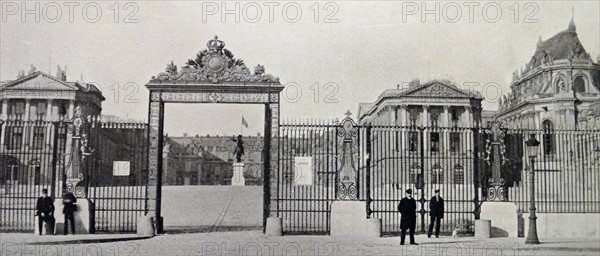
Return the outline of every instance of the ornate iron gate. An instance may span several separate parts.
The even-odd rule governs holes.
[[[280,125],[279,150],[279,179],[277,185],[277,192],[272,199],[276,203],[275,214],[283,219],[283,230],[287,233],[309,233],[313,234],[328,233],[330,229],[330,207],[332,202],[336,200],[364,200],[364,173],[361,169],[363,163],[361,157],[361,127],[357,126],[347,112],[347,117],[341,121],[311,121],[304,123],[295,123],[291,122]]]
[[[59,181],[64,169],[68,167],[65,162],[66,148],[66,133],[68,122],[31,121],[11,120],[0,120],[0,131],[2,135],[0,146],[0,231],[22,231],[29,232],[34,230],[36,200],[41,194],[42,189],[47,189],[50,197],[58,197],[62,195]],[[54,213],[58,214],[59,208]]]
[[[367,210],[369,217],[382,219],[382,233],[398,233],[400,229],[400,214],[397,209],[398,202],[404,197],[406,189],[412,189],[414,198],[417,202],[417,231],[426,232],[430,221],[429,214],[429,200],[434,194],[434,189],[440,189],[440,194],[445,203],[445,215],[441,222],[441,232],[450,232],[458,226],[467,226],[473,223],[479,207],[478,189],[479,149],[475,143],[475,137],[479,135],[479,130],[466,127],[445,128],[386,126],[374,126],[366,128],[370,148],[366,150],[370,157],[369,174],[369,183],[367,201]]]
[[[124,123],[102,122],[98,120],[93,120],[89,124],[89,140],[88,145],[92,154],[83,162],[86,175],[86,195],[94,204],[95,209],[94,214],[95,232],[136,232],[137,219],[147,213],[147,187],[148,183],[147,162],[147,139],[148,125],[144,123]]]

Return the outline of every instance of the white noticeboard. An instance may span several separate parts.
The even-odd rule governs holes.
[[[113,161],[113,176],[129,176],[130,174],[130,162],[128,161]]]
[[[294,157],[294,185],[313,185],[313,176],[312,157]]]

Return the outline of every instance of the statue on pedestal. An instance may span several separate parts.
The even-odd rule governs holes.
[[[237,163],[241,163],[241,158],[244,154],[244,149],[243,144],[242,135],[238,135],[237,139],[232,139],[232,140],[237,142],[236,147],[233,153],[236,157],[236,159]]]

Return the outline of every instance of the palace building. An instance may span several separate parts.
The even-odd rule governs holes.
[[[174,137],[166,136],[163,149],[163,184],[170,185],[224,185],[229,184],[233,174],[233,165],[235,158],[233,151],[235,147],[235,142],[232,137],[220,136],[188,136],[185,134],[181,137]],[[255,184],[261,184],[263,169],[263,160],[262,156],[263,144],[263,137],[259,134],[256,136],[243,136],[245,155],[241,158],[245,165],[244,170],[244,176],[248,185]]]
[[[59,148],[59,152],[70,152],[71,148],[68,137],[70,137],[65,126],[55,125],[60,121],[71,120],[75,112],[79,112],[84,116],[99,116],[102,109],[101,104],[105,99],[99,89],[93,85],[82,82],[73,82],[67,81],[66,71],[58,67],[57,75],[53,76],[37,70],[32,66],[29,72],[20,71],[17,79],[10,81],[3,81],[0,87],[0,126],[1,130],[0,139],[0,168],[2,176],[0,180],[0,184],[49,184],[52,168],[52,156],[55,146]]]
[[[408,88],[399,88],[385,90],[374,103],[360,103],[358,111],[358,125],[365,125],[370,124],[380,128],[374,128],[374,140],[384,139],[394,141],[391,148],[380,149],[372,155],[378,157],[371,160],[375,162],[374,168],[382,170],[408,170],[406,179],[398,179],[405,183],[414,184],[422,164],[425,171],[423,182],[430,184],[464,184],[472,182],[472,178],[464,173],[472,173],[473,163],[471,153],[474,145],[473,134],[471,128],[480,126],[482,118],[482,110],[481,103],[483,99],[479,92],[462,90],[449,81],[441,80],[436,80],[421,84],[417,79],[410,83]],[[424,161],[419,161],[422,156]]]
[[[543,129],[549,132],[555,130],[600,129],[600,116],[596,114],[598,106],[593,104],[600,102],[600,55],[595,63],[578,38],[575,24],[572,19],[567,29],[551,37],[545,41],[540,37],[535,51],[529,62],[522,68],[514,72],[509,94],[503,96],[499,102],[498,111],[495,117],[499,120],[504,121],[510,128],[537,129]]]

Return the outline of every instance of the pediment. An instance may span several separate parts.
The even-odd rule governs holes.
[[[35,73],[4,84],[2,89],[7,90],[48,90],[57,91],[74,90],[78,90],[75,86],[59,80],[40,72]]]
[[[429,83],[410,89],[404,93],[404,96],[413,97],[441,98],[470,98],[476,96],[459,89],[452,85],[450,85],[436,81],[436,82]]]

